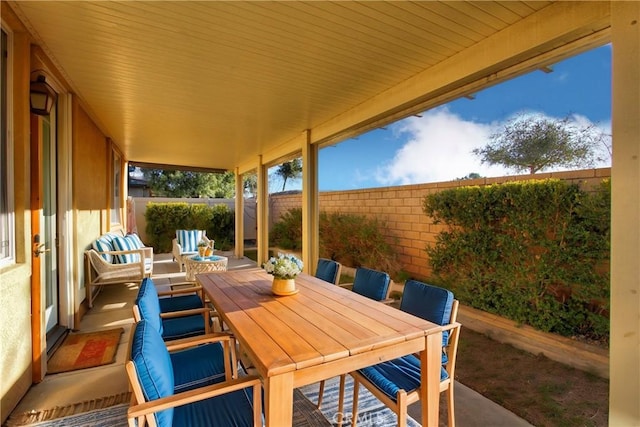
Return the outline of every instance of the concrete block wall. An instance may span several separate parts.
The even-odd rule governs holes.
[[[522,180],[555,178],[577,183],[586,190],[597,187],[603,179],[610,177],[611,172],[610,168],[584,170],[489,178],[481,178],[473,180],[455,181],[357,190],[321,192],[319,196],[320,211],[348,213],[378,218],[386,223],[386,228],[383,232],[390,243],[396,242],[394,246],[404,270],[415,278],[425,278],[431,275],[426,247],[434,243],[437,235],[447,227],[440,224],[433,224],[432,219],[424,214],[422,208],[423,200],[426,195],[447,189],[465,186],[480,186]],[[301,206],[301,193],[270,194],[270,224],[274,223],[288,210]]]

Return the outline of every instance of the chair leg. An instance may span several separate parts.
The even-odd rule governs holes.
[[[353,392],[352,416],[352,427],[356,427],[357,423],[358,413],[358,406],[359,388],[359,384],[358,380],[354,377]]]
[[[397,424],[398,427],[407,427],[407,394],[403,391],[397,393],[397,404],[396,408]]]
[[[325,385],[325,380],[321,380],[319,384],[319,391],[317,403],[317,408],[320,409],[322,403]]]
[[[338,414],[337,427],[341,427],[343,422],[344,406],[344,398],[345,388],[346,374],[342,374],[340,377],[339,401],[338,406]]]
[[[448,415],[448,427],[455,427],[455,420],[454,397],[454,393],[453,380],[449,385],[447,392],[447,399],[448,409],[447,407]]]

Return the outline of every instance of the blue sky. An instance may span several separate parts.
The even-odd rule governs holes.
[[[506,169],[484,165],[471,152],[472,148],[485,146],[491,134],[513,116],[523,112],[537,113],[554,118],[563,118],[570,115],[579,123],[592,123],[610,135],[611,109],[611,45],[606,45],[552,65],[553,72],[547,73],[538,70],[476,93],[473,100],[462,98],[423,113],[418,117],[411,117],[392,124],[383,129],[378,129],[319,151],[319,186],[321,191],[342,190],[444,181],[458,178],[474,172],[488,177],[514,174]],[[300,181],[287,181],[286,190],[301,189]],[[272,191],[280,191],[283,183],[276,178],[271,183]],[[610,160],[596,166],[610,166]]]

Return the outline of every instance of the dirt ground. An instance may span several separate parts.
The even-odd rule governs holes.
[[[483,335],[462,327],[456,366],[456,380],[515,413],[535,426],[542,427],[585,426],[608,426],[608,381],[592,374],[571,368],[540,355],[535,355],[495,341]]]

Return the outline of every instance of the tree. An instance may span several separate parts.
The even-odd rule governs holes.
[[[233,198],[235,191],[235,181],[234,174],[230,172],[222,173],[210,173],[175,170],[149,169],[143,169],[143,174],[154,196],[184,198],[199,198],[203,197],[220,198]]]
[[[553,167],[592,167],[596,160],[601,160],[597,155],[598,149],[605,145],[606,136],[593,125],[581,125],[567,117],[563,119],[555,119],[539,116],[519,115],[508,122],[502,130],[490,136],[490,142],[483,148],[475,148],[472,153],[480,157],[483,163],[494,165],[501,165],[519,172],[527,171],[531,174]]]
[[[247,173],[243,175],[243,186],[244,192],[250,194],[252,197],[256,197],[257,193],[257,173]]]
[[[283,180],[283,184],[282,191],[286,190],[285,189],[286,185],[288,179],[297,179],[301,177],[302,171],[302,164],[300,158],[297,158],[279,165],[275,172],[275,175],[280,176]]]

